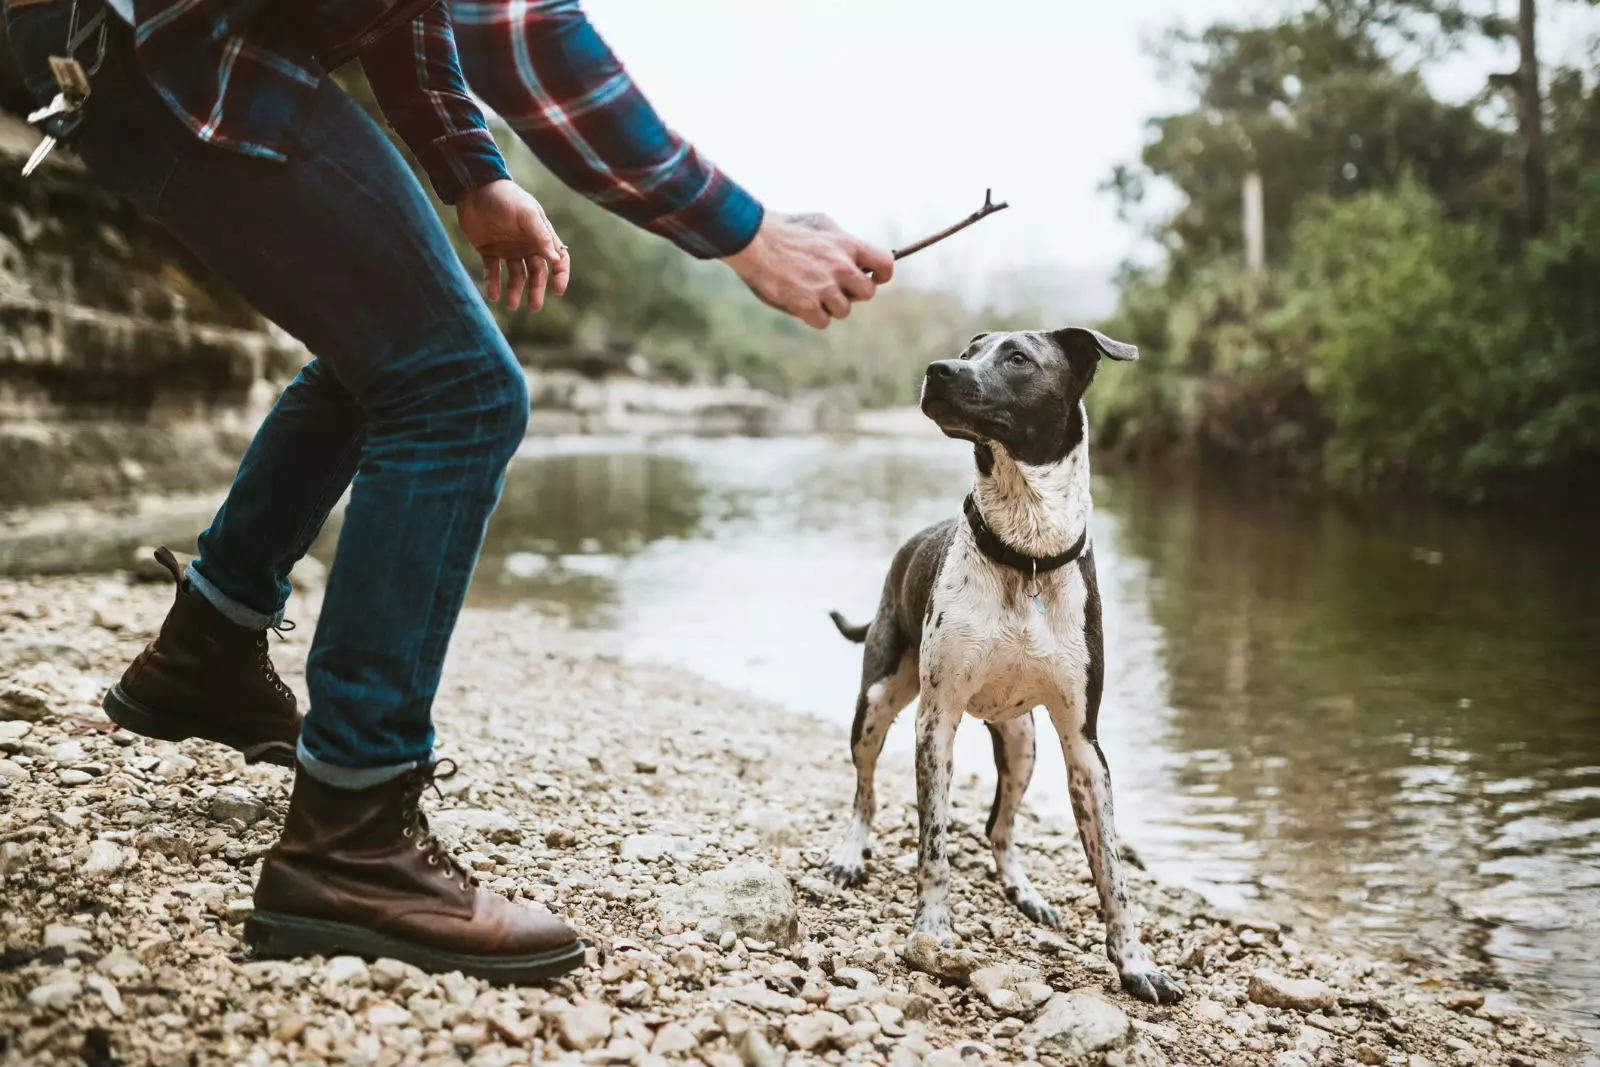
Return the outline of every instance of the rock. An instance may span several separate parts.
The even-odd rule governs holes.
[[[863,968],[847,967],[836,968],[833,976],[836,981],[854,989],[865,989],[878,985],[876,976]]]
[[[1067,1067],[1098,1067],[1107,1052],[1128,1047],[1135,1037],[1130,1018],[1117,1007],[1097,997],[1081,993],[1058,993],[1050,998],[1030,1025],[1018,1035],[1017,1040],[1055,1058]]]
[[[703,874],[689,886],[663,886],[660,897],[661,920],[697,925],[702,936],[719,937],[727,933],[762,941],[770,941],[784,947],[792,946],[799,937],[798,913],[791,886],[786,876],[772,867],[762,864],[742,864]]]
[[[57,779],[63,786],[74,787],[85,785],[93,781],[95,777],[86,771],[74,768],[68,768],[57,772]]]
[[[569,848],[577,844],[578,840],[577,835],[569,829],[557,826],[550,829],[546,832],[544,840],[547,846],[553,848]]]
[[[30,777],[29,772],[22,766],[9,759],[0,758],[0,779],[12,781],[27,781]]]
[[[1274,1067],[1315,1067],[1316,1062],[1308,1053],[1297,1050],[1289,1050],[1278,1053],[1273,1060]]]
[[[612,1013],[608,1005],[595,1001],[587,1001],[560,1013],[558,1020],[558,1030],[562,1044],[570,1050],[582,1052],[599,1047],[607,1041],[610,1035]]]
[[[784,1041],[788,1046],[808,1052],[814,1051],[829,1041],[833,1032],[833,1020],[838,1020],[842,1029],[847,1029],[840,1017],[826,1012],[818,1012],[811,1015],[791,1015],[785,1020],[783,1029]]]
[[[523,830],[517,821],[501,812],[487,809],[448,809],[429,814],[429,819],[433,827],[457,838],[469,832],[475,833],[494,844],[520,844],[523,839]]]
[[[620,847],[620,856],[623,861],[653,863],[669,856],[681,859],[692,858],[698,850],[691,842],[665,835],[643,834],[628,837],[623,840]]]
[[[739,1040],[739,1057],[746,1067],[783,1067],[785,1060],[781,1053],[772,1048],[765,1035],[760,1029],[752,1028],[743,1032]]]
[[[387,991],[397,987],[414,973],[420,973],[411,965],[392,958],[381,958],[372,962],[369,968],[369,973],[372,985],[377,989]]]
[[[1025,1005],[1021,997],[1013,990],[1001,988],[992,990],[985,996],[991,1007],[1003,1015],[1013,1015],[1021,1013],[1025,1009]]]
[[[1355,1053],[1355,1057],[1358,1061],[1371,1067],[1380,1067],[1387,1062],[1387,1054],[1373,1045],[1363,1043],[1357,1046]]]
[[[87,942],[90,937],[88,932],[80,928],[51,922],[44,927],[42,943],[44,948],[60,947],[71,951]]]
[[[207,807],[208,816],[215,822],[225,823],[235,819],[249,826],[260,820],[266,814],[266,806],[246,789],[236,786],[222,786],[209,801]]]
[[[355,956],[337,956],[328,960],[320,974],[321,980],[325,986],[339,987],[343,986],[364,987],[372,984],[369,966],[365,960]]]
[[[916,933],[909,938],[902,952],[902,957],[911,969],[954,981],[964,981],[984,967],[986,960],[974,952],[942,946],[932,934]]]
[[[197,765],[193,759],[179,754],[174,754],[163,759],[157,764],[152,773],[158,778],[166,782],[173,783],[181,782],[188,778]]]
[[[1334,1006],[1336,999],[1331,989],[1316,979],[1290,979],[1269,971],[1257,971],[1251,976],[1248,987],[1248,997],[1252,1002],[1273,1008],[1291,1009],[1303,1012],[1313,1012]]]
[[[650,989],[648,982],[636,980],[625,984],[618,991],[617,999],[619,1004],[629,1007],[637,1007],[646,1003],[649,999]]]
[[[1227,1017],[1226,1009],[1219,1003],[1211,999],[1202,997],[1195,1001],[1190,1009],[1192,1016],[1205,1021],[1215,1023],[1222,1023]]]
[[[51,704],[48,695],[35,689],[21,686],[8,686],[0,690],[0,719],[33,722],[40,721],[49,715]]]
[[[0,743],[18,742],[29,734],[33,728],[31,723],[23,720],[8,720],[0,719]]]
[[[94,877],[103,876],[118,872],[136,860],[137,852],[100,837],[90,844],[88,856],[82,867],[82,871],[85,876]]]
[[[99,974],[89,974],[85,980],[85,984],[100,996],[113,1016],[120,1017],[125,1013],[125,1006],[115,985],[105,977]]]
[[[688,1053],[698,1047],[698,1043],[692,1034],[683,1026],[676,1023],[668,1023],[659,1030],[651,1044],[650,1050],[653,1055],[661,1056],[680,1055]]]
[[[64,1012],[78,999],[82,992],[82,982],[75,973],[65,970],[55,972],[28,994],[28,1002],[38,1008]]]
[[[1485,1002],[1485,994],[1481,991],[1458,991],[1443,995],[1439,999],[1440,1004],[1450,1010],[1459,1012],[1468,1009],[1478,1009],[1483,1007]]]

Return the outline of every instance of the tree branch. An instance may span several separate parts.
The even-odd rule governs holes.
[[[992,190],[986,190],[985,204],[980,209],[959,222],[915,243],[893,252],[893,258],[897,261],[947,238],[974,224],[987,216],[1005,209],[1010,205],[1005,202],[995,204],[992,200]]]

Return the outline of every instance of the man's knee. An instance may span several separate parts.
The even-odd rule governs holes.
[[[508,460],[524,440],[530,415],[530,396],[525,372],[509,347],[503,340],[496,338],[499,342],[486,353],[482,395],[485,399],[485,435]]]

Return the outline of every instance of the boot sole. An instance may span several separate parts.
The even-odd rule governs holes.
[[[103,710],[115,724],[136,734],[157,740],[178,741],[200,738],[246,753],[263,745],[259,738],[244,738],[221,731],[200,728],[182,716],[149,707],[129,695],[119,682],[106,691],[101,703]],[[285,753],[264,755],[260,761],[284,766],[293,766],[292,746],[285,745]]]
[[[430,973],[458,972],[502,984],[526,984],[544,982],[567,973],[585,963],[586,945],[580,940],[551,951],[534,955],[510,957],[456,953],[432,948],[350,924],[258,910],[246,917],[243,937],[257,955],[271,958],[353,955],[368,959],[394,958]]]

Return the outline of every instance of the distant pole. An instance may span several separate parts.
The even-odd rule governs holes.
[[[1259,171],[1250,171],[1245,176],[1243,184],[1243,226],[1246,249],[1247,268],[1255,273],[1263,270],[1265,265],[1263,189]]]

